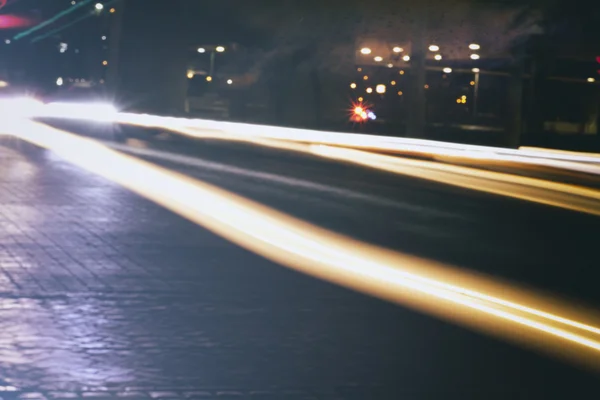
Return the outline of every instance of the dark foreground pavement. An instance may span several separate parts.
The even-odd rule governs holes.
[[[119,187],[67,164],[52,154],[6,137],[0,146],[0,385],[0,397],[47,398],[94,397],[228,399],[319,399],[572,398],[597,390],[597,377],[562,363],[430,318],[290,271],[245,251]],[[505,199],[465,192],[349,167],[259,151],[244,159],[245,150],[227,151],[217,145],[203,155],[215,162],[236,165],[248,173],[215,165],[157,161],[164,165],[220,185],[335,230],[379,244],[531,283],[597,304],[593,267],[598,265],[596,232],[600,221],[591,217]],[[251,173],[256,167],[271,175]]]

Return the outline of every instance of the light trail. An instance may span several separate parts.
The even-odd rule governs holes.
[[[302,272],[369,294],[417,309],[430,314],[513,341],[520,342],[600,370],[600,316],[594,312],[584,310],[501,282],[431,261],[394,252],[353,240],[307,223],[216,187],[112,150],[95,141],[26,120],[4,120],[1,124],[2,131],[54,152],[74,164],[117,183],[264,257]]]
[[[477,161],[487,158],[512,163],[535,164],[596,174],[600,174],[600,159],[597,155],[588,155],[584,153],[562,152],[553,152],[540,149],[524,148],[518,150],[485,146],[461,144],[428,140],[371,135],[308,130],[302,129],[196,119],[168,117],[144,114],[117,113],[112,121],[119,123],[177,131],[185,129],[190,136],[194,130],[206,131],[198,134],[207,137],[205,132],[211,132],[216,139],[230,139],[229,135],[234,135],[240,140],[244,138],[253,138],[283,140],[296,142],[348,147],[372,151],[417,154],[425,156],[445,156]],[[85,105],[75,103],[65,104],[63,111],[49,110],[39,116],[75,119],[94,119],[96,115],[90,110],[81,110]],[[588,165],[575,165],[580,163]]]
[[[284,140],[299,142],[359,148],[372,151],[409,152],[421,152],[425,154],[451,155],[468,158],[489,155],[493,155],[498,159],[509,156],[505,161],[514,161],[521,158],[523,162],[531,163],[536,159],[541,159],[580,163],[600,163],[599,157],[589,156],[584,153],[571,154],[557,153],[526,149],[518,150],[484,146],[469,145],[427,140],[373,135],[332,132],[239,123],[234,123],[208,120],[164,117],[141,114],[121,113],[116,121],[120,123],[168,129],[175,128],[190,128],[215,130],[244,137]]]
[[[533,178],[471,168],[388,156],[357,150],[321,145],[311,145],[309,152],[324,157],[345,161],[385,171],[428,180],[468,189],[504,196],[596,215],[600,215],[600,191],[572,185]]]
[[[384,171],[477,191],[508,197],[600,216],[600,191],[563,183],[521,176],[454,165],[442,164],[435,162],[394,157],[341,147],[309,144],[283,140],[275,140],[243,136],[220,132],[216,124],[209,130],[180,127],[175,130],[184,135],[196,138],[226,137],[230,140],[237,140],[280,149],[306,153],[356,164]]]
[[[318,156],[345,161],[389,172],[459,187],[538,203],[596,215],[600,215],[600,191],[568,184],[456,165],[388,156],[354,149],[361,148],[372,151],[376,142],[383,140],[392,146],[381,145],[375,149],[390,151],[400,142],[426,142],[417,140],[324,132],[205,120],[196,120],[138,114],[118,113],[114,110],[82,104],[59,103],[47,105],[42,116],[57,118],[71,118],[120,123],[146,127],[157,127],[194,138],[209,138],[247,142],[282,149],[308,153]],[[482,147],[441,143],[438,149],[429,146],[428,151],[437,158],[451,156],[465,158],[464,154],[470,154],[470,159],[488,162],[499,160],[541,165],[574,170],[579,172],[600,173],[600,165],[586,164],[580,162],[498,155],[498,152],[485,153],[481,150],[470,153],[467,149],[494,149]],[[413,147],[404,144],[404,151],[418,151]],[[333,145],[321,145],[329,142]],[[462,149],[457,151],[448,149]]]
[[[518,149],[523,152],[532,153],[548,154],[557,155],[563,155],[577,157],[595,158],[600,164],[600,153],[579,152],[545,148],[522,146]]]

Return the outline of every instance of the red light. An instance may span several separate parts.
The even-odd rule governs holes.
[[[360,102],[353,102],[351,107],[349,110],[350,114],[349,118],[352,122],[357,123],[361,123],[367,121],[370,110],[371,105]]]
[[[22,17],[11,15],[0,15],[0,29],[10,29],[21,28],[31,26],[35,24],[35,22],[29,19]]]
[[[599,63],[600,63],[600,56],[596,56],[596,62]]]

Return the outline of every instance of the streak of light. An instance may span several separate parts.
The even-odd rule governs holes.
[[[580,157],[592,158],[596,158],[598,163],[600,160],[600,153],[579,152],[573,151],[569,151],[556,149],[552,149],[532,147],[523,146],[518,149],[524,151],[535,153],[540,153],[542,154],[547,153],[561,155]]]
[[[454,165],[442,164],[429,161],[408,159],[376,154],[364,151],[325,145],[310,145],[311,142],[303,143],[278,139],[266,139],[259,135],[249,135],[244,130],[228,131],[220,131],[221,123],[214,121],[209,128],[208,124],[206,129],[197,129],[180,126],[167,125],[172,130],[184,135],[196,138],[217,138],[249,142],[288,150],[311,153],[318,156],[336,159],[390,172],[473,190],[509,197],[596,215],[600,215],[600,191],[567,184],[539,179]],[[558,163],[545,160],[540,163],[554,166]],[[581,166],[581,170],[587,170],[587,166]],[[572,169],[580,167],[577,163]],[[180,120],[179,124],[186,124]]]
[[[119,184],[264,257],[302,272],[372,295],[414,308],[426,313],[564,357],[596,369],[600,368],[600,316],[591,312],[481,276],[427,260],[394,252],[356,241],[307,223],[216,187],[112,150],[95,141],[29,121],[11,119],[2,121],[0,130],[54,152],[71,163]],[[320,152],[327,151],[321,146],[317,146]],[[301,146],[296,143],[286,143],[291,146]],[[349,150],[329,148],[334,151]]]
[[[474,160],[480,163],[494,161],[531,164],[574,170],[580,172],[600,174],[600,165],[594,165],[551,159],[547,155],[568,160],[578,159],[579,156],[528,151],[525,156],[518,150],[509,150],[476,146],[455,145],[448,143],[423,141],[364,135],[355,135],[234,123],[121,113],[115,115],[116,122],[149,127],[160,127],[192,137],[209,137],[221,139],[256,142],[257,138],[300,143],[328,145],[357,148],[368,150],[428,153],[436,158],[451,157]],[[598,191],[570,185],[476,169],[414,160],[408,160],[385,156],[370,155],[363,153],[360,158],[362,165],[368,166],[369,162],[374,162],[373,167],[381,169],[384,162],[389,170],[389,164],[394,164],[393,170],[398,173],[470,189],[482,191],[598,215],[600,207]],[[81,111],[70,113],[84,119],[94,117],[94,111],[90,110],[86,113]],[[63,112],[60,116],[64,118],[67,113]],[[358,160],[347,160],[354,163]],[[540,154],[546,155],[540,159]],[[45,115],[52,115],[51,111]]]
[[[350,162],[385,171],[473,190],[500,195],[600,216],[600,191],[572,185],[533,178],[471,168],[467,167],[394,157],[358,150],[322,145],[310,145],[311,152],[320,156]]]
[[[79,9],[91,3],[94,0],[82,0],[81,2],[73,6],[69,7],[53,16],[53,17],[37,25],[26,31],[20,33],[14,36],[13,40],[18,40],[27,36],[47,26],[52,24],[63,17],[74,12]]]
[[[570,154],[541,151],[518,150],[485,146],[470,145],[419,139],[401,138],[385,136],[331,132],[238,123],[233,123],[194,119],[162,117],[140,114],[121,113],[116,122],[136,125],[145,120],[142,126],[155,126],[170,130],[170,125],[203,129],[207,128],[236,133],[241,135],[283,140],[349,147],[375,151],[398,152],[423,152],[448,156],[452,154],[458,157],[472,157],[479,153],[483,157],[493,154],[496,160],[504,156],[519,157],[521,161],[528,157],[530,164],[536,159],[542,159],[583,163],[600,163],[599,156],[589,156],[584,153]],[[600,174],[600,166],[591,166],[586,172]],[[561,165],[557,168],[566,168],[568,165]],[[506,161],[514,161],[517,159],[513,158]],[[78,115],[71,118],[79,118]]]

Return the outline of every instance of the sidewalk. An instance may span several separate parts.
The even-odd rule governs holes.
[[[11,138],[0,138],[0,398],[78,398],[83,397],[265,399],[337,399],[345,391],[343,398],[367,398],[377,383],[377,376],[397,357],[389,349],[396,339],[394,331],[372,344],[367,340],[378,328],[367,323],[374,313],[394,319],[405,311],[297,274],[259,258],[117,186],[67,164],[50,153]]]

